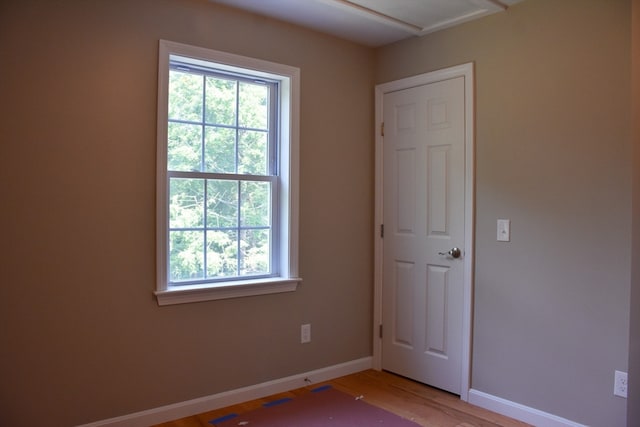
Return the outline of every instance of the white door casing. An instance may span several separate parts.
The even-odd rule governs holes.
[[[389,370],[455,393],[467,401],[470,379],[471,308],[473,255],[473,64],[459,66],[376,86],[376,185],[376,213],[374,323],[374,368]],[[463,251],[460,259],[441,254],[457,246]],[[380,338],[380,325],[384,325],[384,337]],[[384,239],[379,227],[385,222]],[[386,139],[382,135],[382,122]]]

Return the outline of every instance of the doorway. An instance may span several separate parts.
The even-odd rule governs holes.
[[[470,367],[473,253],[474,164],[473,63],[454,67],[379,85],[376,89],[376,210],[374,321],[374,368],[387,370],[460,395],[462,400],[468,400]]]

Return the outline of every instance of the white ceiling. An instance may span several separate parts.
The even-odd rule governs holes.
[[[491,14],[504,11],[509,6],[523,0],[210,0],[213,2],[227,5],[296,24],[369,46],[376,47],[414,36],[419,36]]]

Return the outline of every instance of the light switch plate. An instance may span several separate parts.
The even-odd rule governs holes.
[[[497,219],[497,241],[510,242],[510,219]]]

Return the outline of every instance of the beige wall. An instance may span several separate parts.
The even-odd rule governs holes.
[[[14,0],[0,3],[0,223],[3,249],[0,264],[0,424],[4,426],[68,426],[118,416],[250,385],[371,355],[373,156],[373,50],[312,32],[219,7],[205,0],[63,1]],[[158,308],[152,293],[155,286],[155,154],[158,38],[188,43],[301,67],[301,140],[300,273],[305,282],[293,293]],[[312,344],[299,345],[300,323],[312,323]]]
[[[380,83],[474,60],[476,69],[476,256],[472,388],[591,426],[625,426],[626,401],[612,395],[614,370],[627,370],[629,309],[631,204],[630,117],[630,2],[626,0],[526,0],[505,12],[421,38],[395,44],[378,50],[376,83]],[[496,243],[496,219],[511,218],[511,243]]]
[[[640,425],[640,310],[637,309],[640,305],[640,0],[632,0],[632,108],[633,172],[633,216],[632,276],[630,305],[631,309],[630,314],[631,320],[630,325],[629,380],[628,418],[627,423],[628,427]]]
[[[199,0],[65,1],[12,0],[0,3],[0,220],[4,247],[0,259],[0,425],[75,425],[187,400],[371,355],[373,159],[373,85],[469,61],[476,62],[477,225],[473,385],[476,389],[594,426],[623,426],[626,401],[612,396],[613,369],[627,370],[631,226],[631,168],[629,134],[629,0],[527,0],[504,13],[375,51]],[[302,68],[300,270],[305,282],[297,293],[158,308],[152,294],[155,284],[154,236],[157,40],[161,38],[256,57]],[[512,243],[494,242],[496,218],[512,219]],[[313,324],[313,343],[298,345],[300,323]],[[637,342],[639,326],[635,315],[631,343]],[[631,377],[638,368],[637,349],[630,364]],[[629,410],[629,426],[637,424],[638,411]],[[629,407],[636,401],[632,380]]]

